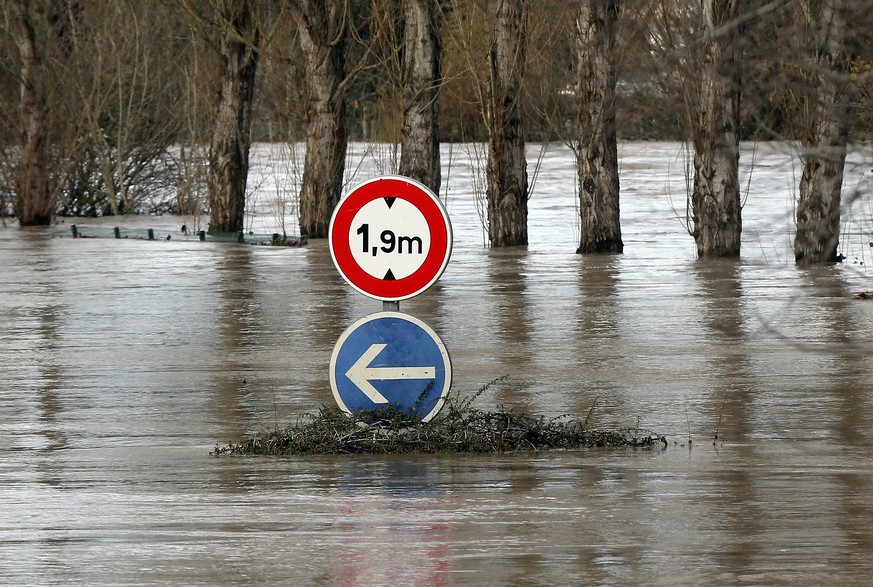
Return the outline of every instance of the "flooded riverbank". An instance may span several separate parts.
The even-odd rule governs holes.
[[[873,464],[870,459],[873,424],[873,301],[854,298],[871,289],[869,196],[845,211],[844,265],[805,269],[794,267],[790,246],[792,158],[778,148],[758,156],[744,213],[743,258],[700,263],[674,209],[682,179],[677,144],[623,146],[623,256],[576,256],[571,158],[561,146],[547,152],[531,207],[531,245],[522,249],[483,249],[481,227],[465,181],[473,171],[458,163],[448,187],[447,204],[455,233],[454,255],[439,283],[401,307],[432,326],[452,356],[455,389],[470,395],[494,378],[506,377],[475,400],[486,409],[501,404],[548,416],[591,414],[594,426],[641,426],[668,436],[667,450],[592,451],[449,457],[214,458],[208,451],[258,430],[275,428],[333,402],[326,371],[334,343],[348,325],[382,305],[351,290],[336,273],[323,240],[293,249],[180,240],[71,239],[66,227],[0,231],[0,585],[116,584],[120,585],[277,583],[302,585],[859,584],[873,580]],[[147,227],[178,234],[180,218],[94,219],[93,225]],[[254,230],[274,232],[263,209]],[[863,185],[869,175],[859,167],[851,185]]]

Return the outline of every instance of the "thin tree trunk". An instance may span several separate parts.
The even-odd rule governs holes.
[[[849,89],[848,85],[849,61],[846,54],[844,37],[846,28],[844,0],[833,0],[826,2],[808,0],[804,8],[812,32],[815,55],[812,65],[814,85],[811,125],[804,146],[804,167],[799,186],[799,198],[796,215],[796,235],[794,243],[795,261],[799,265],[836,262],[839,237],[841,193],[848,138]]]
[[[581,223],[581,238],[577,253],[621,253],[623,249],[620,224],[619,203],[619,184],[615,108],[616,78],[615,53],[615,31],[618,14],[618,0],[582,0],[577,20],[577,76],[579,92],[578,115],[579,136],[576,151]]]
[[[21,126],[19,159],[17,167],[16,190],[13,209],[20,226],[49,225],[55,215],[56,197],[50,187],[48,175],[48,115],[44,66],[44,47],[40,46],[37,34],[38,19],[46,20],[44,3],[27,0],[10,0],[13,37],[18,49],[21,61],[20,72],[20,114]]]
[[[487,95],[486,124],[489,135],[489,150],[486,168],[487,184],[486,190],[489,237],[492,248],[528,244],[528,186],[520,103],[520,92],[525,62],[527,18],[525,0],[499,0],[489,54],[489,85]]]
[[[741,52],[737,22],[739,0],[703,0],[703,62],[700,68],[700,84],[696,117],[697,124],[693,134],[695,170],[692,197],[693,235],[696,243],[698,257],[728,257],[739,256],[741,243],[741,205],[738,174],[739,156],[739,114],[741,90]]]
[[[209,232],[236,232],[243,229],[249,159],[252,102],[258,59],[259,32],[251,0],[240,1],[224,0],[221,7],[222,24],[225,28],[220,38],[221,81],[215,126],[210,147],[209,193],[210,215]]]
[[[399,170],[400,174],[418,180],[432,190],[435,194],[439,194],[441,179],[438,131],[439,121],[439,92],[441,84],[441,8],[439,0],[403,0],[403,10],[405,27],[403,84],[405,101],[402,134],[401,156]]]
[[[307,102],[306,123],[307,127],[306,150],[299,206],[299,218],[301,235],[311,238],[327,238],[331,215],[341,196],[347,146],[345,88],[346,33],[342,0],[321,0],[316,2],[307,2],[294,6],[305,63],[305,77]]]

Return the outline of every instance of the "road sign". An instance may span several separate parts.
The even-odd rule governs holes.
[[[360,318],[342,334],[335,346],[330,363],[330,382],[334,397],[342,410],[349,413],[359,410],[370,410],[394,405],[401,410],[413,412],[426,423],[441,409],[451,384],[451,363],[445,346],[433,330],[417,318],[400,312],[380,312]]]
[[[370,180],[354,188],[339,202],[332,216],[329,228],[329,243],[331,255],[340,274],[353,288],[370,297],[384,301],[399,301],[418,295],[429,287],[441,276],[450,258],[452,246],[452,232],[449,217],[439,198],[425,186],[409,178],[397,176],[386,176]]]

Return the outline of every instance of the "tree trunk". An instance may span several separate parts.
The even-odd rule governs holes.
[[[418,180],[432,190],[435,194],[439,194],[441,178],[438,131],[439,105],[439,93],[441,82],[441,8],[438,0],[403,0],[403,9],[405,30],[403,83],[405,104],[404,109],[400,166],[400,174]]]
[[[618,14],[618,0],[583,0],[577,19],[577,31],[578,128],[579,136],[575,150],[576,154],[581,224],[581,238],[577,253],[621,253],[623,249],[620,225],[619,202],[619,184],[615,108],[616,78],[615,55],[615,31]]]
[[[321,0],[317,2],[296,3],[294,7],[305,63],[305,76],[307,101],[306,122],[307,128],[305,160],[299,206],[299,218],[301,235],[311,238],[327,238],[331,215],[341,196],[347,146],[346,124],[345,79],[346,38],[344,4],[341,0]]]
[[[55,215],[56,197],[50,186],[48,174],[48,116],[44,64],[44,47],[40,46],[37,34],[38,19],[46,20],[44,3],[27,0],[11,0],[9,6],[11,13],[11,30],[21,58],[20,75],[20,148],[13,205],[13,211],[18,220],[20,226],[49,225]]]
[[[698,257],[731,257],[740,255],[741,211],[738,171],[739,157],[739,125],[741,86],[741,51],[737,21],[739,0],[703,0],[703,61],[700,65],[700,82],[696,118],[697,125],[693,132],[694,154],[694,178],[692,200],[693,235],[697,246]]]
[[[808,26],[813,28],[811,41],[816,50],[812,65],[813,73],[812,119],[804,145],[804,167],[799,186],[799,198],[796,215],[796,235],[794,243],[795,261],[799,265],[836,262],[840,222],[841,193],[848,136],[849,89],[848,85],[849,61],[846,54],[844,37],[846,28],[844,0],[833,0],[826,2],[807,0],[805,8]]]
[[[259,32],[252,1],[223,0],[220,17],[225,28],[221,33],[220,45],[221,81],[215,124],[210,148],[209,193],[210,215],[209,231],[214,233],[239,231],[243,229],[249,159],[251,116],[255,77],[258,61]]]
[[[520,104],[520,92],[526,57],[525,53],[527,20],[525,0],[499,0],[489,54],[489,83],[485,116],[489,139],[489,150],[486,168],[487,184],[486,192],[489,237],[492,248],[528,244],[528,187]]]

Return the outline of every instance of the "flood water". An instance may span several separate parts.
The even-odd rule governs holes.
[[[7,585],[572,585],[776,585],[873,583],[873,301],[854,298],[871,290],[870,152],[851,153],[840,266],[796,269],[791,251],[793,191],[800,176],[799,159],[785,145],[745,146],[743,176],[748,186],[741,260],[701,262],[681,222],[685,205],[682,149],[676,144],[622,144],[622,221],[625,255],[578,257],[571,153],[560,144],[547,147],[530,206],[530,246],[503,250],[487,250],[470,188],[474,167],[458,146],[443,151],[446,202],[456,237],[451,263],[436,286],[400,306],[439,333],[452,356],[455,392],[468,396],[496,378],[505,377],[475,399],[486,410],[500,404],[552,417],[572,413],[603,427],[642,427],[668,436],[667,449],[574,451],[475,456],[212,457],[209,450],[257,431],[285,425],[334,401],[327,380],[332,346],[348,325],[382,305],[353,291],[337,274],[324,240],[296,249],[195,241],[178,234],[183,219],[166,216],[72,221],[48,229],[0,228],[0,584]],[[275,188],[297,180],[278,171],[281,154],[257,146],[254,231],[277,232]],[[70,224],[155,228],[159,241],[68,238]],[[356,182],[379,170],[378,159],[357,167]]]

